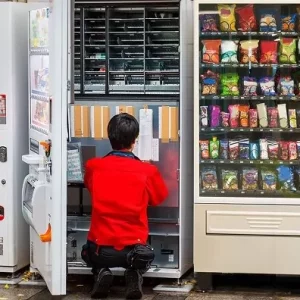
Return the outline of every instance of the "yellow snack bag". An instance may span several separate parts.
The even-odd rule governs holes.
[[[234,4],[229,5],[227,4],[219,4],[218,7],[218,9],[220,17],[220,30],[224,32],[233,32],[237,31],[236,28],[235,8],[237,6]]]

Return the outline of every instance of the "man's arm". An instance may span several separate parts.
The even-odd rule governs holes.
[[[168,195],[168,191],[165,183],[159,171],[156,167],[154,167],[155,169],[151,176],[148,177],[147,184],[147,190],[149,194],[149,205],[154,206],[156,206],[160,204],[166,199]]]

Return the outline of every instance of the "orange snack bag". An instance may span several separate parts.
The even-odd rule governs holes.
[[[241,127],[249,127],[249,106],[247,105],[241,105],[239,106],[240,116],[240,123]]]
[[[204,40],[202,41],[203,45],[203,62],[205,63],[218,64],[220,61],[220,50],[221,40]]]

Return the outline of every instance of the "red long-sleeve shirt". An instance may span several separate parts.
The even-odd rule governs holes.
[[[88,161],[86,165],[85,176],[84,182],[91,195],[92,203],[92,213],[90,229],[88,235],[88,240],[95,243],[100,246],[112,246],[117,249],[121,249],[127,246],[139,243],[146,244],[149,232],[148,225],[147,209],[148,205],[155,206],[160,204],[166,199],[168,192],[163,179],[157,168],[153,165],[128,157],[123,157],[114,155],[110,155],[103,158],[95,158]]]

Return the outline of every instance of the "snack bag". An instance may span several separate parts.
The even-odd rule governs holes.
[[[255,160],[259,159],[259,144],[256,142],[251,142],[250,145],[250,158],[251,160]]]
[[[297,128],[297,122],[296,113],[296,109],[290,109],[288,110],[289,118],[289,122],[290,128]]]
[[[211,158],[209,156],[209,141],[207,140],[201,140],[199,141],[200,151],[200,155],[201,159],[207,159]]]
[[[262,189],[265,190],[272,191],[276,190],[277,184],[277,178],[276,174],[273,170],[263,169],[261,170],[262,184]]]
[[[204,32],[217,32],[218,30],[217,26],[217,22],[216,15],[212,14],[203,14],[205,15],[200,15],[200,19],[201,31]]]
[[[239,157],[240,159],[244,159],[248,160],[250,157],[250,148],[249,139],[241,139],[239,142]]]
[[[237,104],[233,104],[235,105],[229,105],[228,108],[230,116],[230,120],[229,121],[230,127],[235,128],[239,127],[239,105]]]
[[[239,105],[240,119],[240,123],[241,127],[249,127],[249,105]]]
[[[217,137],[213,137],[212,141],[210,141],[210,157],[213,159],[218,159],[219,157],[219,140],[218,142]]]
[[[207,127],[208,125],[208,106],[200,106],[200,116],[201,126],[203,127]]]
[[[254,11],[254,7],[253,4],[249,4],[241,7],[236,8],[235,12],[236,12],[239,18],[238,25],[238,30],[245,32],[257,31],[257,23]]]
[[[269,107],[267,108],[268,118],[268,123],[270,128],[277,128],[279,127],[278,120],[278,111],[276,107]]]
[[[252,77],[244,77],[243,80],[243,84],[244,88],[243,91],[243,96],[247,96],[249,97],[253,96],[257,96],[257,82],[256,78]]]
[[[293,141],[289,142],[289,159],[292,160],[296,160],[297,158],[297,143]]]
[[[238,190],[238,171],[236,170],[224,170],[223,168],[222,173],[222,184],[223,190]]]
[[[279,155],[279,146],[277,141],[268,141],[268,155],[270,160],[273,160],[278,159]]]
[[[298,6],[296,8],[298,17],[298,21],[300,18],[300,6]],[[300,22],[298,22],[298,31],[300,31]]]
[[[224,40],[221,44],[221,62],[228,63],[238,63],[237,54],[238,45],[238,41],[231,41]]]
[[[201,171],[201,177],[202,189],[207,190],[217,190],[218,188],[218,184],[216,168],[214,167],[203,167]]]
[[[211,105],[209,106],[210,114],[210,127],[219,127],[220,125],[220,116],[221,110],[220,106],[216,105]]]
[[[260,9],[260,31],[263,32],[276,32],[277,30],[277,20],[276,22],[277,11],[274,9]]]
[[[296,191],[296,188],[294,182],[294,175],[293,168],[289,166],[281,165],[277,167],[278,181],[280,188],[280,190]]]
[[[280,78],[278,88],[280,95],[285,96],[295,96],[294,89],[294,80],[290,79],[292,78],[288,76],[286,77],[282,77]]]
[[[236,5],[234,4],[230,5],[224,4],[219,4],[218,7],[218,9],[220,17],[220,30],[223,32],[235,32],[236,30],[236,26],[235,9]]]
[[[224,96],[239,96],[239,89],[238,85],[239,79],[239,75],[235,73],[228,73],[226,74],[222,74],[221,77],[221,95]]]
[[[217,93],[219,77],[219,75],[209,70],[200,76],[201,77],[202,85],[202,95],[216,95]]]
[[[258,170],[254,168],[246,168],[242,170],[242,190],[257,190],[258,188]]]
[[[219,59],[220,54],[220,50],[221,40],[202,40],[203,48],[203,60],[202,58],[203,63],[205,63],[218,64],[220,61],[220,57]]]
[[[286,16],[281,16],[281,30],[284,32],[294,32],[295,30],[295,26],[296,22],[297,14],[294,14]]]
[[[265,103],[259,103],[258,105],[257,103],[257,108],[259,121],[259,125],[264,128],[268,127],[268,121],[267,108]]]
[[[280,151],[280,159],[283,160],[288,160],[289,158],[289,142],[284,141],[280,141],[279,143]]]
[[[269,77],[264,77],[260,79],[259,82],[262,94],[265,96],[274,96],[276,95],[275,88],[275,82],[273,78]]]
[[[258,113],[256,109],[249,109],[250,126],[250,128],[257,128],[258,126]]]
[[[221,112],[221,123],[222,127],[229,127],[230,114],[226,112]]]
[[[224,140],[220,140],[220,158],[223,159],[228,159],[229,157],[228,152],[228,148],[229,144],[228,139],[222,139]]]
[[[269,159],[268,152],[268,143],[267,139],[260,139],[259,141],[260,155],[260,159],[265,160]]]
[[[241,41],[240,44],[240,62],[244,64],[250,63],[250,62],[255,64],[258,63],[258,52],[259,40],[247,40],[245,41]]]
[[[277,54],[278,42],[276,41],[261,41],[260,44],[260,51],[261,55],[260,58],[260,63],[263,64],[277,64]]]
[[[280,52],[279,59],[280,63],[285,64],[296,64],[296,39],[290,38],[282,38],[280,41]]]
[[[229,143],[229,158],[233,160],[238,159],[239,157],[239,141],[237,140],[230,140]]]

